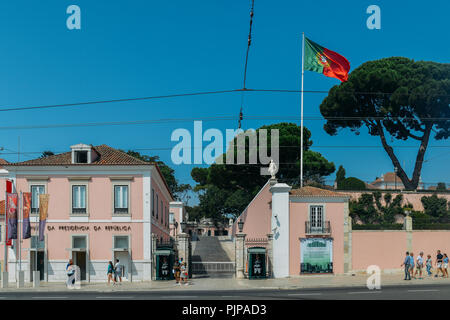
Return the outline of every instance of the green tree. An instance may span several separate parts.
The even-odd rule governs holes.
[[[174,169],[173,169],[160,160],[159,156],[151,156],[140,154],[138,151],[128,150],[126,153],[131,156],[143,161],[151,163],[156,163],[158,166],[174,198],[181,201],[185,201],[189,200],[189,193],[193,188],[188,184],[180,184],[175,177],[174,173],[175,173]],[[124,152],[123,150],[120,151]]]
[[[349,177],[340,181],[337,186],[339,190],[364,190],[367,188],[366,187],[365,183],[361,180],[354,177]]]
[[[335,180],[337,184],[338,186],[339,184],[339,183],[345,179],[345,176],[346,172],[342,165],[340,165],[336,173],[336,180]]]
[[[398,175],[407,190],[415,190],[418,185],[424,157],[429,141],[431,133],[434,132],[434,139],[439,140],[448,138],[450,134],[450,64],[442,64],[433,62],[415,61],[401,57],[392,57],[364,63],[350,74],[348,81],[333,87],[320,106],[321,113],[327,121],[323,128],[329,135],[336,135],[339,128],[347,128],[358,134],[361,127],[366,126],[371,136],[379,136],[383,147],[390,158],[394,167],[398,167]],[[388,141],[388,134],[394,139],[404,140],[411,139],[419,141],[420,146],[416,156],[414,170],[410,180]]]
[[[43,158],[54,155],[55,154],[51,151],[48,150],[44,151],[43,151],[40,157],[41,158]]]
[[[440,198],[436,195],[433,195],[428,197],[424,195],[421,199],[424,209],[424,213],[427,215],[438,218],[443,218],[448,216],[447,201],[445,198]]]
[[[436,190],[439,191],[445,191],[446,189],[446,183],[442,182],[439,182],[437,185],[437,186]]]
[[[382,205],[381,201],[381,192],[377,191],[375,192],[362,194],[358,200],[350,200],[349,207],[350,215],[354,218],[358,217],[364,224],[382,224],[387,225],[395,223],[395,217],[398,215],[404,215],[404,211],[402,205],[403,195],[399,194],[393,200],[390,192],[384,195],[385,205]]]
[[[236,216],[240,214],[268,180],[268,176],[262,176],[259,171],[262,167],[267,168],[268,164],[262,165],[259,160],[259,145],[255,152],[258,157],[257,164],[249,164],[250,152],[247,142],[245,148],[245,164],[226,164],[226,156],[232,149],[228,149],[226,154],[221,155],[224,164],[214,164],[206,168],[193,168],[190,175],[198,183],[193,190],[199,192],[199,206],[205,217],[221,219],[225,215],[230,214]],[[276,178],[294,185],[299,184],[300,146],[300,129],[296,124],[288,123],[280,123],[261,127],[257,130],[258,136],[260,129],[267,129],[267,149],[271,149],[271,129],[279,129],[279,170]],[[308,129],[304,127],[304,177],[306,181],[323,182],[323,176],[327,176],[335,171],[334,163],[328,161],[319,153],[308,149],[314,143],[310,140],[311,134]],[[234,163],[237,163],[237,136],[234,140]]]

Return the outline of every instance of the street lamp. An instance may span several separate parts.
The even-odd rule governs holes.
[[[244,222],[243,222],[241,218],[240,221],[239,220],[238,225],[239,233],[242,233],[243,229]]]
[[[182,221],[184,222],[180,222],[181,232],[184,233],[186,226],[186,222]]]

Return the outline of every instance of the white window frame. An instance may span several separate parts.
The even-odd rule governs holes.
[[[89,184],[87,181],[83,180],[71,180],[70,183],[70,211],[69,211],[71,216],[81,216],[86,217],[84,216],[89,216]],[[85,213],[75,212],[73,210],[73,195],[74,197],[73,191],[73,187],[75,186],[84,186],[85,188],[85,203],[86,211]]]
[[[308,210],[308,220],[310,224],[310,228],[311,232],[318,231],[322,231],[325,226],[326,217],[325,214],[325,204],[310,204]],[[313,223],[318,221],[318,219],[317,218],[313,219],[312,220],[313,208],[321,208],[321,215],[322,217],[320,226],[313,226]]]
[[[86,250],[86,253],[89,249],[89,235],[87,234],[72,234],[71,237],[71,248],[74,249],[79,249],[74,247],[74,238],[79,237],[77,238],[84,237],[86,241],[86,248],[82,248]]]
[[[34,180],[30,179],[28,180],[29,186],[29,191],[32,195],[32,187],[38,186],[42,186],[44,187],[44,191],[43,194],[46,194],[48,189],[47,188],[48,181],[46,180]],[[30,217],[32,216],[36,217],[39,216],[39,203],[37,207],[37,212],[33,212],[33,208],[34,204],[32,202],[32,206],[30,212]]]

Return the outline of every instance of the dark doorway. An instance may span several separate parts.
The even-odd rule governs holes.
[[[33,271],[39,271],[40,273],[40,279],[42,282],[45,278],[45,263],[44,259],[45,259],[44,251],[37,251],[37,258],[36,255],[36,251],[30,251],[30,280],[32,283],[33,279]]]

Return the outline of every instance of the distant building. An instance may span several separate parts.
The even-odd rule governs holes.
[[[379,189],[386,190],[384,189],[395,190],[404,190],[405,188],[400,178],[393,172],[388,172],[379,177],[377,177],[376,180],[367,185],[369,190],[370,189]],[[417,189],[423,189],[424,186],[422,181],[420,177],[419,179],[419,183]]]

